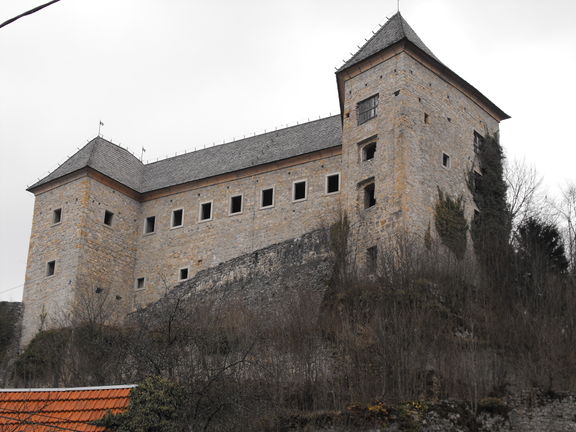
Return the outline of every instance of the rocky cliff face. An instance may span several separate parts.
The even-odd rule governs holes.
[[[327,288],[333,272],[333,259],[330,252],[327,230],[318,230],[298,238],[279,243],[239,257],[200,272],[189,280],[180,284],[168,292],[165,297],[138,313],[153,314],[175,299],[180,299],[185,302],[211,302],[217,305],[234,303],[256,309],[264,307],[269,310],[290,296],[297,294],[320,298]]]

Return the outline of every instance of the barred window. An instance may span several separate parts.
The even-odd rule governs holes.
[[[362,124],[371,119],[376,117],[377,113],[378,99],[379,95],[375,95],[358,103],[357,107],[358,119],[358,125]]]

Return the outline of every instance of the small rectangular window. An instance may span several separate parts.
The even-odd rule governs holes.
[[[53,224],[57,224],[61,222],[62,216],[62,210],[60,207],[59,209],[55,209],[53,212],[52,222]]]
[[[186,280],[188,279],[188,275],[189,273],[188,268],[183,268],[179,270],[179,280],[182,281]]]
[[[337,174],[326,175],[326,193],[329,194],[339,192],[340,188],[340,176],[341,175]]]
[[[208,221],[212,219],[212,201],[208,202],[202,203],[200,205],[200,220],[203,221]]]
[[[424,113],[424,123],[427,124],[429,123],[429,115],[426,113]]]
[[[376,150],[376,143],[374,142],[375,143],[370,143],[366,145],[362,148],[362,160],[366,161],[374,159]]]
[[[485,140],[483,136],[478,133],[479,132],[474,131],[474,138],[473,143],[474,153],[479,154],[482,146],[483,146]]]
[[[261,208],[268,208],[274,206],[274,188],[269,188],[267,189],[263,189],[261,192]]]
[[[366,261],[367,267],[367,271],[372,274],[376,273],[377,268],[378,252],[377,246],[373,246],[367,249],[367,257]]]
[[[307,195],[307,183],[306,179],[301,181],[297,181],[293,183],[293,201],[301,201],[306,199]]]
[[[374,183],[370,183],[364,187],[364,208],[366,209],[372,207],[376,204],[375,191],[375,185]]]
[[[52,276],[56,273],[55,272],[56,261],[51,261],[47,263],[46,274],[46,276]]]
[[[358,125],[362,124],[371,119],[377,116],[377,110],[379,95],[375,95],[362,101],[357,104]]]
[[[183,226],[183,209],[172,210],[171,227],[174,228]]]
[[[150,216],[145,219],[144,233],[147,234],[154,233],[155,231],[155,216]]]
[[[114,213],[110,211],[106,210],[104,214],[104,224],[108,226],[112,226],[112,224]]]
[[[236,196],[232,196],[230,199],[230,215],[243,213],[242,212],[242,195],[238,195]]]
[[[451,162],[450,157],[448,154],[444,153],[442,155],[442,165],[446,168],[450,168]]]
[[[135,284],[136,289],[141,289],[145,288],[145,278],[143,277],[139,277],[141,278],[137,278]]]

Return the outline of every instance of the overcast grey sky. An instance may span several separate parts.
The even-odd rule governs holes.
[[[99,120],[104,121],[103,135],[139,155],[141,147],[146,147],[145,160],[152,160],[282,126],[339,112],[334,70],[396,10],[396,0],[247,0],[64,0],[0,30],[0,183],[2,210],[0,214],[0,300],[21,300],[32,214],[33,196],[24,189],[58,165],[97,134]],[[536,165],[551,190],[576,179],[576,140],[573,128],[576,118],[576,0],[401,0],[401,13],[437,57],[513,117],[501,124],[502,142],[509,158],[523,158]],[[40,4],[43,0],[1,0],[0,22]]]

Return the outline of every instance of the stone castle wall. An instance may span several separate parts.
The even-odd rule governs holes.
[[[338,219],[340,212],[340,193],[326,194],[326,175],[341,172],[341,161],[339,155],[228,182],[195,189],[142,203],[141,216],[137,223],[137,255],[134,278],[146,277],[145,289],[135,290],[135,306],[141,306],[157,300],[170,288],[178,283],[179,269],[188,267],[190,278],[200,270],[212,267],[244,254],[293,238],[322,227],[327,227]],[[307,179],[307,199],[296,202],[292,200],[292,182]],[[261,189],[274,187],[274,206],[269,208],[260,208]],[[213,219],[208,221],[199,221],[200,203],[212,201]],[[241,214],[230,215],[230,196],[243,195],[243,208]],[[184,209],[184,222],[182,227],[171,229],[171,214],[174,209]],[[155,234],[143,234],[144,219],[149,216],[156,216]]]
[[[25,306],[22,333],[22,344],[28,343],[41,326],[43,316],[46,320],[45,325],[52,326],[58,325],[55,321],[68,311],[67,306],[73,303],[81,247],[80,234],[90,197],[90,182],[88,178],[81,178],[61,185],[36,196],[34,209],[23,300]],[[59,224],[53,224],[53,210],[62,208],[62,218]],[[49,261],[56,261],[54,276],[47,276],[47,265]]]

